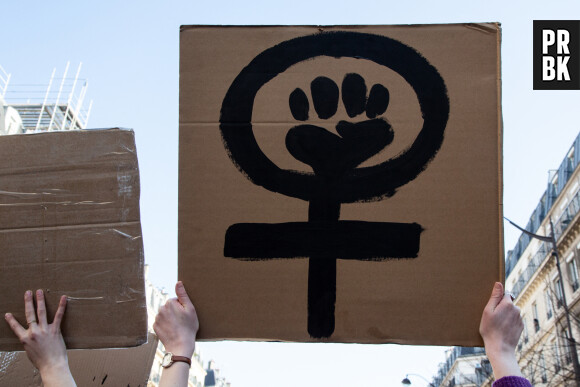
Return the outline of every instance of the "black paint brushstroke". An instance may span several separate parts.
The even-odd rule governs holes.
[[[338,220],[342,203],[379,199],[394,194],[397,188],[413,180],[428,164],[440,148],[449,113],[449,102],[445,85],[438,73],[420,54],[402,43],[382,36],[349,32],[336,32],[313,35],[289,40],[262,52],[238,75],[228,90],[222,104],[220,126],[225,147],[234,164],[254,183],[274,192],[309,201],[308,223],[262,224],[235,224],[226,233],[224,255],[240,259],[260,259],[309,257],[308,332],[315,338],[329,337],[334,332],[336,288],[336,259],[376,259],[417,257],[422,226],[415,224],[374,223]],[[417,95],[424,123],[416,139],[408,149],[394,158],[372,167],[356,168],[359,164],[388,145],[393,139],[392,127],[384,120],[376,119],[355,123],[342,121],[336,126],[341,138],[314,125],[300,125],[290,129],[286,138],[287,149],[296,158],[312,166],[315,174],[280,169],[263,154],[254,137],[251,122],[254,100],[259,89],[269,81],[295,64],[317,56],[365,58],[400,74],[411,86]],[[348,114],[353,117],[367,109],[367,117],[374,118],[385,111],[388,104],[388,89],[373,85],[367,106],[365,81],[358,74],[348,74],[343,83],[343,101]],[[328,78],[318,77],[311,84],[313,103],[319,118],[327,119],[336,113],[338,102],[338,86]],[[299,120],[308,116],[307,98],[302,90],[296,88],[289,99],[292,115]]]
[[[321,222],[294,222],[274,224],[266,223],[240,223],[229,226],[225,238],[224,256],[244,260],[263,260],[281,258],[293,258],[317,256],[321,260],[345,259],[350,260],[384,260],[396,258],[416,258],[419,251],[422,228],[418,223],[397,223],[353,221]]]
[[[311,83],[311,91],[314,108],[319,118],[323,119],[327,119],[333,116],[337,112],[339,97],[339,89],[335,82],[328,78],[320,76],[314,79]]]
[[[390,97],[389,92],[387,88],[380,84],[375,84],[371,89],[368,100],[366,108],[366,114],[369,119],[375,118],[379,115],[383,114],[386,110],[388,106]]]
[[[278,75],[299,62],[320,56],[339,58],[348,57],[368,60],[387,67],[401,75],[409,84],[417,95],[424,123],[414,143],[405,151],[394,158],[373,166],[355,169],[347,173],[337,184],[337,198],[341,203],[374,200],[393,195],[396,189],[414,179],[421,173],[440,148],[449,114],[449,102],[444,81],[434,67],[416,51],[400,42],[383,36],[352,32],[326,32],[285,41],[264,51],[253,59],[238,75],[226,93],[221,107],[220,128],[224,144],[232,161],[252,182],[271,191],[308,201],[316,194],[315,175],[278,168],[259,148],[252,130],[252,116],[254,100],[259,89]]]
[[[346,173],[380,151],[387,145],[391,143],[394,135],[391,127],[386,121],[378,119],[354,123],[340,121],[336,128],[341,137],[334,134],[321,127],[306,124],[297,126],[290,129],[286,137],[286,146],[293,157],[311,166],[317,176],[323,176],[332,180],[338,180]]]
[[[307,328],[311,337],[316,338],[330,337],[334,331],[335,325],[336,277],[336,261],[337,255],[326,260],[321,248],[319,251],[310,253],[308,277],[308,309]],[[319,195],[309,202],[308,224],[337,224],[339,220],[341,203],[335,199],[333,193],[334,177],[322,176],[320,183]]]
[[[308,99],[304,91],[300,88],[296,88],[289,96],[289,105],[292,114],[295,119],[300,121],[304,121],[308,119],[309,113],[309,104]]]
[[[342,84],[342,100],[348,116],[352,118],[364,112],[366,105],[367,90],[365,81],[359,74],[353,73],[349,73],[344,78]]]
[[[334,331],[335,327],[336,280],[336,268],[337,264],[336,259],[332,259],[324,260],[314,254],[309,261],[308,282],[308,316],[307,329],[311,337],[320,339],[330,337]]]
[[[346,151],[342,156],[351,160],[351,169],[378,153],[393,141],[394,133],[391,125],[382,119],[374,119],[353,123],[346,121],[340,121],[336,126],[336,131],[340,134],[343,141],[348,144],[350,150]]]

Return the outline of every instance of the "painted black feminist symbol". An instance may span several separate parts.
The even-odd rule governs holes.
[[[330,337],[334,330],[334,311],[336,295],[336,259],[376,260],[417,257],[422,227],[416,224],[338,220],[341,203],[376,200],[392,196],[398,188],[415,179],[426,167],[440,149],[449,113],[449,101],[445,84],[437,70],[415,50],[395,40],[383,36],[352,32],[325,32],[285,41],[260,53],[238,75],[226,93],[221,107],[220,128],[226,149],[232,161],[253,183],[274,192],[309,202],[308,221],[274,224],[239,223],[229,227],[225,237],[224,256],[244,260],[309,257],[308,304],[308,332],[312,338]],[[378,122],[382,107],[380,100],[385,94],[380,85],[372,87],[365,107],[369,120],[357,123],[342,121],[337,125],[338,136],[312,125],[298,125],[289,130],[286,139],[286,147],[294,157],[313,166],[314,174],[281,169],[265,156],[256,141],[252,129],[252,116],[254,100],[260,88],[293,65],[320,56],[339,58],[347,57],[368,60],[391,69],[403,77],[417,95],[423,119],[423,126],[412,145],[398,156],[371,167],[355,168],[392,141],[393,131],[389,124]],[[364,112],[356,104],[362,100],[355,95],[361,84],[358,74],[348,74],[343,83],[343,101],[349,115]],[[305,119],[305,94],[297,88],[290,96],[291,111],[296,119]],[[327,97],[333,87],[328,78],[318,77],[313,81],[312,90],[321,87]],[[321,153],[331,159],[320,158]],[[379,100],[373,97],[373,88]]]

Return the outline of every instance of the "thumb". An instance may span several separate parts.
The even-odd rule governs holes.
[[[490,309],[492,312],[496,307],[501,301],[504,295],[504,289],[502,283],[498,282],[495,282],[490,298],[486,306],[486,309]]]
[[[175,290],[178,300],[179,301],[181,305],[186,306],[192,305],[192,303],[186,291],[182,282],[183,281],[178,281],[175,286]]]

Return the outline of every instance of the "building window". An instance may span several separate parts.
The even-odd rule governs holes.
[[[570,364],[572,360],[571,347],[570,349],[569,340],[569,336],[567,328],[566,327],[563,331],[562,336],[564,350],[565,354],[565,358],[566,364]]]
[[[550,294],[550,289],[546,289],[544,293],[545,298],[546,312],[547,318],[548,320],[552,317],[553,313],[553,309],[552,302]]]
[[[567,177],[569,178],[571,175],[575,167],[574,158],[574,147],[572,147],[571,151],[568,153],[566,161],[566,169]]]
[[[532,304],[533,320],[535,332],[537,332],[540,330],[540,326],[538,314],[537,303],[535,302]]]
[[[540,371],[542,383],[547,383],[547,379],[546,364],[543,353],[540,356]]]
[[[559,347],[557,341],[553,340],[555,341],[552,343],[553,348],[554,364],[555,373],[557,373],[559,372],[561,368],[560,357],[560,352]]]
[[[534,378],[534,371],[533,367],[532,362],[529,362],[525,368],[526,370],[526,375],[529,380],[533,380]]]
[[[525,345],[528,341],[528,331],[526,321],[526,317],[524,316],[522,316],[523,328],[523,340]]]
[[[573,257],[568,264],[568,267],[571,284],[573,291],[576,291],[579,287],[579,285],[578,270],[576,261]]]
[[[556,278],[554,282],[555,293],[556,293],[557,308],[561,308],[563,305],[563,296],[561,283],[559,278]]]

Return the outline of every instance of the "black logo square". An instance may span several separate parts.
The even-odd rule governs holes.
[[[580,20],[534,20],[533,25],[533,90],[580,90],[580,85]]]

